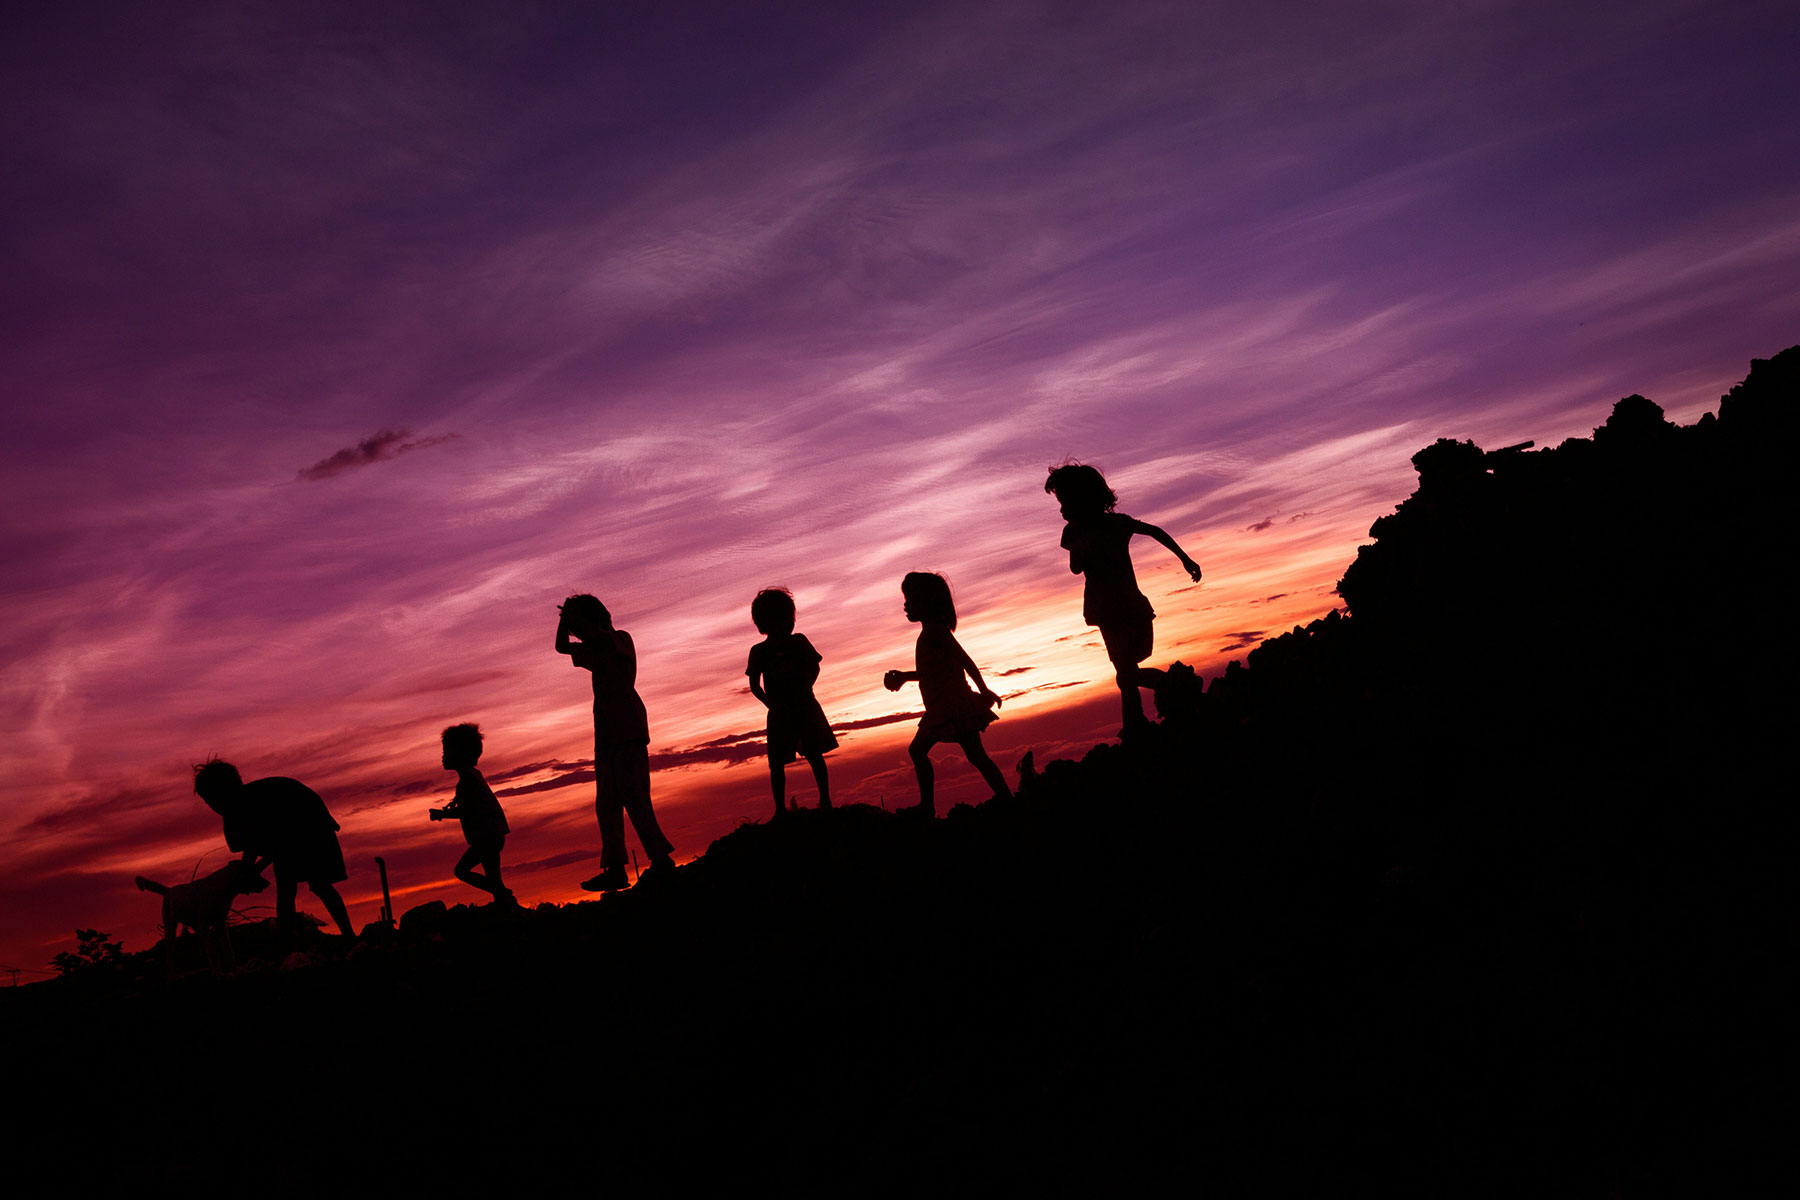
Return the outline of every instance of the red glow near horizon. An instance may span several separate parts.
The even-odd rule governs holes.
[[[439,729],[479,721],[491,776],[591,754],[587,681],[551,650],[557,600],[594,591],[638,641],[655,754],[687,752],[761,727],[742,678],[755,590],[786,584],[825,663],[817,692],[834,723],[873,722],[909,706],[879,686],[913,651],[897,588],[908,569],[943,570],[956,588],[964,644],[1008,701],[987,742],[1007,772],[1021,751],[1076,753],[1117,727],[1110,674],[1061,551],[1044,469],[1072,455],[1105,469],[1128,513],[1168,528],[1207,572],[1196,589],[1155,544],[1138,543],[1139,578],[1159,613],[1155,664],[1183,659],[1210,676],[1261,638],[1322,615],[1370,523],[1411,492],[1410,453],[1439,437],[1547,444],[1592,430],[1619,396],[1640,391],[1690,422],[1761,357],[1800,339],[1800,160],[1782,153],[1800,110],[1786,6],[1680,4],[1389,9],[1376,19],[1314,4],[1303,18],[1230,6],[1112,6],[1088,20],[1028,4],[699,19],[551,6],[466,27],[436,12],[404,30],[352,8],[238,15],[121,13],[102,39],[78,16],[45,14],[11,37],[0,116],[23,182],[3,201],[11,295],[0,329],[6,415],[0,774],[8,782],[0,962],[38,974],[82,925],[146,947],[158,915],[131,877],[178,879],[223,855],[218,820],[191,795],[189,765],[212,753],[315,786],[343,825],[353,917],[374,919],[380,853],[404,902],[481,899],[448,878],[460,841],[424,815],[454,784],[436,760]],[[524,899],[570,900],[598,847],[589,786],[509,796],[508,875]],[[656,801],[682,860],[769,805],[761,757],[658,771]],[[831,761],[840,800],[911,799],[906,721],[854,729]],[[981,794],[972,770],[946,749],[940,807]]]

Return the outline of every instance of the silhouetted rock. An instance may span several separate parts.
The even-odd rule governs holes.
[[[399,928],[402,935],[408,937],[419,937],[441,932],[447,923],[448,911],[446,904],[439,899],[413,907],[402,914]]]

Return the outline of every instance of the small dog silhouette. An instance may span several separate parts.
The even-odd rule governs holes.
[[[215,973],[221,969],[215,943],[222,939],[225,959],[231,970],[237,967],[227,931],[233,900],[239,895],[259,892],[268,887],[268,881],[248,862],[237,858],[218,870],[185,884],[166,886],[140,876],[135,880],[138,889],[161,895],[166,970],[173,971],[174,940],[182,926],[200,935],[209,965]]]

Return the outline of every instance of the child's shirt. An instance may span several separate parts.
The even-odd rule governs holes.
[[[594,695],[593,709],[597,742],[634,744],[649,742],[646,708],[634,688],[637,663],[634,645],[629,634],[621,630],[611,632],[610,645],[605,641],[570,643],[570,655],[575,664],[591,672]]]
[[[1142,523],[1122,513],[1102,513],[1094,517],[1066,523],[1061,540],[1062,547],[1069,551],[1071,567],[1085,575],[1083,619],[1090,625],[1101,626],[1153,617],[1155,613],[1137,585],[1129,548],[1130,537],[1143,529]]]
[[[247,782],[236,803],[223,814],[224,835],[229,849],[279,861],[336,834],[340,827],[317,792],[289,777],[268,777]]]
[[[753,680],[760,677],[771,708],[796,708],[812,698],[812,686],[817,678],[822,657],[803,634],[772,635],[750,649],[746,675]]]
[[[454,798],[455,815],[459,818],[466,841],[472,845],[479,839],[507,835],[510,830],[499,801],[479,771],[472,770],[460,772]]]

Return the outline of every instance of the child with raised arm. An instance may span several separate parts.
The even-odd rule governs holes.
[[[909,751],[919,780],[920,800],[917,809],[929,817],[934,811],[934,769],[928,754],[938,742],[954,742],[993,789],[993,798],[1010,797],[1012,792],[981,742],[981,732],[997,718],[992,710],[1002,699],[986,687],[975,664],[952,635],[958,622],[948,582],[937,573],[911,572],[902,581],[905,617],[922,625],[916,645],[914,672],[891,670],[884,675],[884,686],[895,692],[907,681],[919,682],[925,711]],[[964,675],[975,683],[975,691],[968,688]]]
[[[808,761],[819,791],[819,808],[831,808],[828,778],[823,754],[839,745],[811,688],[818,677],[821,657],[805,636],[794,632],[796,610],[792,594],[783,587],[760,590],[750,608],[754,625],[766,638],[751,648],[746,672],[751,693],[766,706],[768,759],[776,816],[785,812],[785,766],[796,759],[796,751]]]
[[[637,663],[634,643],[628,633],[614,628],[609,611],[592,594],[570,596],[560,607],[555,649],[592,675],[595,734],[596,810],[601,836],[601,872],[579,885],[587,891],[611,891],[626,888],[624,818],[628,813],[651,865],[645,876],[656,877],[673,870],[672,846],[659,827],[650,799],[647,714],[635,687]]]
[[[1152,651],[1154,610],[1137,585],[1129,550],[1130,537],[1139,533],[1150,537],[1172,551],[1194,582],[1201,580],[1202,570],[1163,529],[1114,511],[1118,499],[1097,468],[1073,461],[1051,468],[1043,489],[1057,497],[1066,524],[1060,545],[1069,552],[1070,572],[1085,575],[1083,620],[1099,628],[1121,692],[1124,733],[1147,723],[1139,688],[1144,685],[1138,666]]]
[[[447,727],[441,734],[443,768],[457,773],[458,779],[453,799],[445,807],[429,810],[430,820],[458,819],[468,848],[452,869],[456,879],[490,894],[498,904],[516,905],[512,891],[503,885],[499,857],[510,829],[499,801],[476,766],[483,750],[483,739],[477,724],[465,723]],[[473,872],[478,863],[484,868],[484,875]]]

